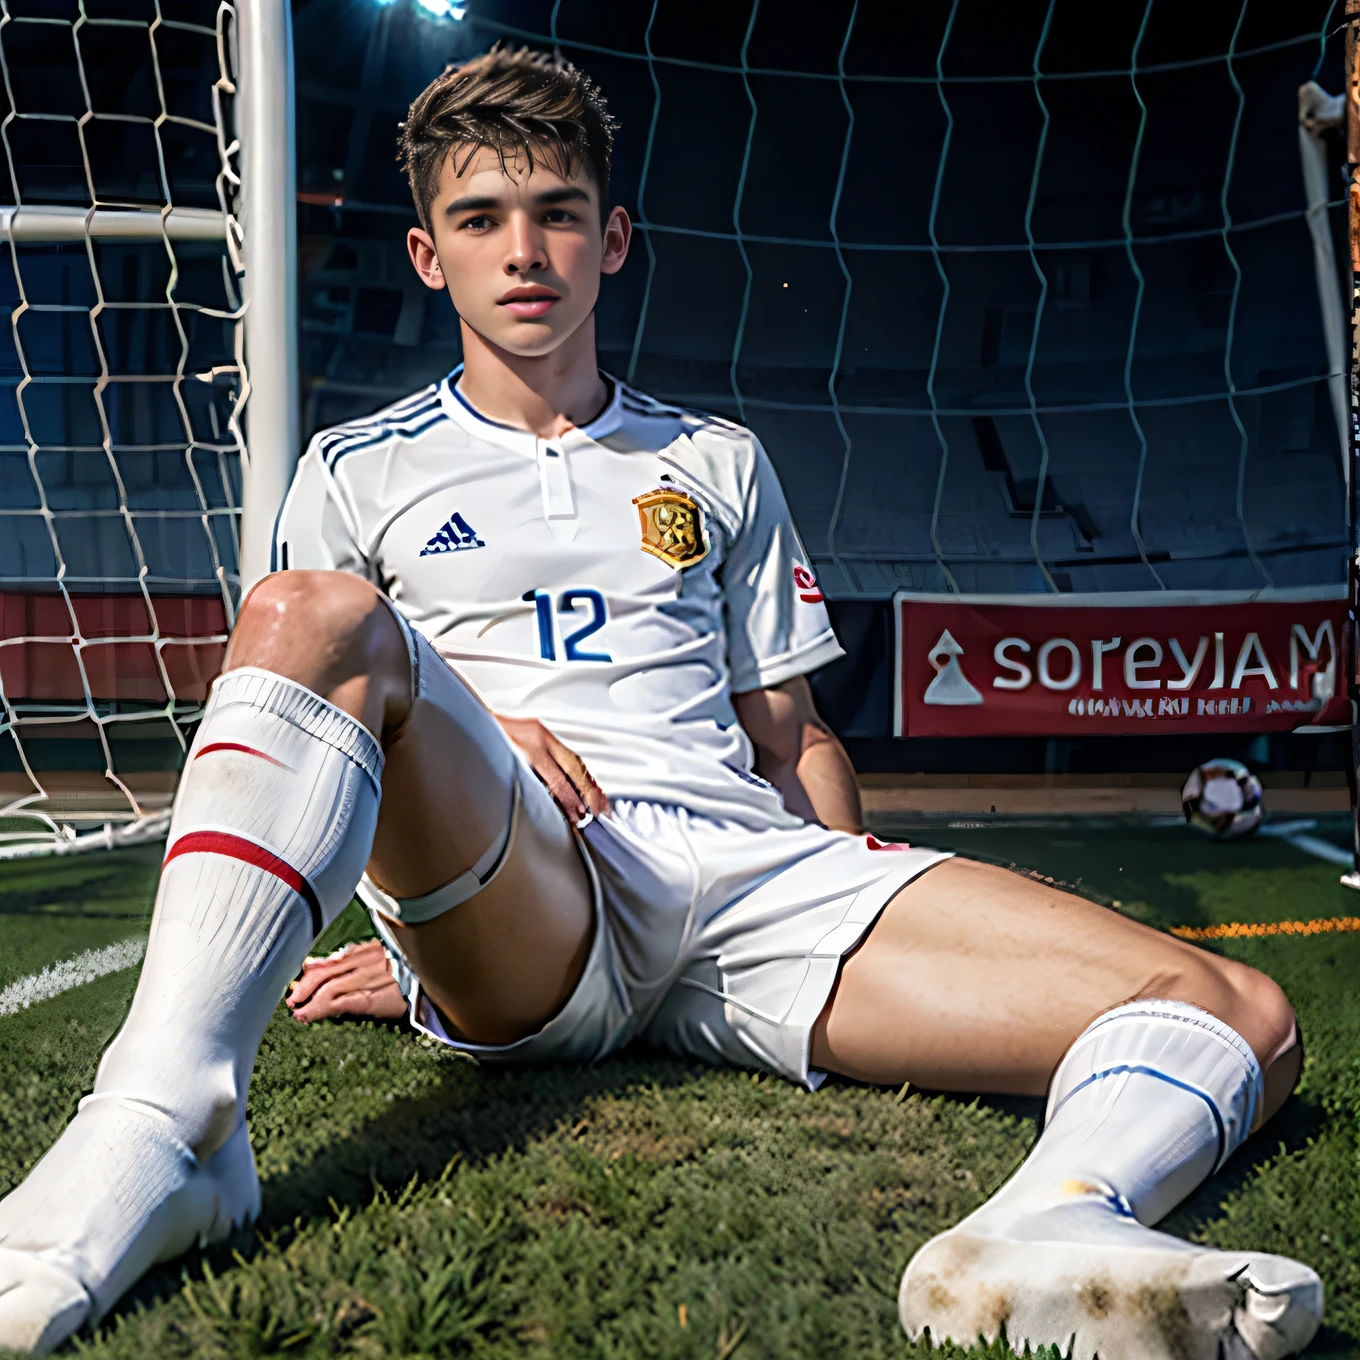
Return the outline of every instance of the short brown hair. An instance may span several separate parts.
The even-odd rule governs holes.
[[[450,66],[415,99],[399,132],[399,159],[408,176],[414,202],[423,228],[431,230],[430,211],[445,158],[459,147],[468,147],[468,160],[481,145],[496,150],[504,167],[508,155],[522,154],[532,169],[535,156],[565,179],[585,165],[599,188],[602,219],[606,213],[614,131],[617,125],[595,83],[560,55],[520,48],[513,51],[498,44],[487,53],[457,66]]]

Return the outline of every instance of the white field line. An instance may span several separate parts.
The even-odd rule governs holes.
[[[1350,868],[1354,865],[1353,852],[1307,833],[1317,826],[1316,818],[1263,824],[1257,834],[1279,838],[1299,850],[1328,862]]]
[[[142,959],[147,944],[143,938],[133,938],[99,949],[88,950],[73,958],[47,966],[39,972],[19,979],[0,990],[0,1017],[11,1015],[73,988],[93,981],[103,976],[131,968]]]
[[[1351,868],[1355,865],[1352,852],[1315,837],[1302,834],[1282,838],[1296,848],[1331,863]]]

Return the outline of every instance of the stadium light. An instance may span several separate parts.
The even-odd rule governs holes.
[[[465,4],[456,3],[456,0],[415,0],[417,7],[431,17],[461,21],[466,15],[467,10]]]
[[[426,17],[438,19],[448,19],[454,21],[460,21],[466,17],[467,9],[466,0],[414,0],[415,5]],[[392,7],[399,0],[375,0],[378,6],[384,8]]]

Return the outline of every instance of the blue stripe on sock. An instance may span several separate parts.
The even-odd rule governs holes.
[[[1088,1086],[1107,1077],[1129,1073],[1148,1075],[1197,1096],[1205,1102],[1211,1112],[1216,1130],[1218,1149],[1214,1165],[1215,1172],[1228,1155],[1226,1131],[1222,1116],[1213,1100],[1202,1090],[1154,1068],[1140,1064],[1122,1064],[1093,1074],[1078,1084],[1066,1095],[1053,1112],[1055,1117],[1073,1096]]]

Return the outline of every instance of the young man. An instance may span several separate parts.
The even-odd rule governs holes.
[[[1056,1342],[1081,1357],[1281,1357],[1308,1342],[1321,1316],[1321,1284],[1309,1268],[1278,1257],[1200,1248],[1149,1229],[1286,1099],[1300,1071],[1299,1033],[1284,995],[1265,977],[1015,874],[865,838],[849,760],[816,715],[805,675],[840,653],[770,462],[746,429],[660,404],[596,370],[593,312],[601,278],[624,265],[631,223],[607,206],[611,119],[582,74],[546,56],[496,51],[438,79],[413,105],[402,142],[421,226],[408,234],[412,262],[427,287],[447,291],[462,320],[465,369],[402,403],[317,437],[303,460],[277,529],[278,568],[246,601],[180,784],[145,964],[131,1010],[73,1124],[0,1208],[0,1344],[45,1351],[103,1313],[146,1268],[255,1215],[260,1199],[245,1123],[247,1082],[266,1021],[317,936],[359,889],[404,969],[414,1024],[487,1062],[594,1061],[639,1036],[685,1055],[774,1071],[814,1089],[824,1073],[947,1090],[1048,1094],[1048,1125],[1030,1158],[991,1202],[916,1254],[901,1284],[901,1318],[909,1334],[970,1343],[1004,1329],[1014,1349]],[[291,1000],[299,1017],[404,1006],[375,946],[311,966]]]

